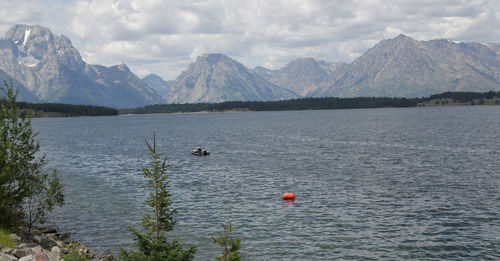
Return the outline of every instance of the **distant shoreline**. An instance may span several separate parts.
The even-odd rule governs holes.
[[[93,116],[109,116],[147,114],[199,114],[219,112],[246,112],[269,111],[325,110],[340,109],[396,108],[411,107],[433,107],[456,106],[500,105],[500,92],[495,92],[491,91],[486,93],[464,92],[447,92],[423,98],[404,98],[370,97],[340,98],[331,97],[317,98],[305,98],[288,100],[272,101],[249,101],[245,102],[239,101],[232,101],[217,103],[171,104],[162,104],[150,105],[138,108],[118,109],[101,106],[46,103],[38,103],[18,102],[21,113],[29,111],[34,118],[72,117]]]
[[[104,107],[105,106],[82,105],[65,104],[57,103],[40,103],[20,102],[16,102],[16,103],[20,110],[20,113],[32,113],[33,118],[42,118],[65,117],[95,116],[114,116],[118,115],[118,110],[114,108]]]
[[[119,109],[119,115],[130,114],[161,114],[192,113],[230,112],[253,111],[281,111],[304,110],[354,109],[373,108],[425,107],[450,106],[496,105],[500,105],[500,92],[495,92],[491,91],[486,93],[462,92],[449,92],[433,95],[423,98],[398,98],[376,97],[336,98],[307,98],[276,101],[246,102],[236,101],[232,102],[210,103],[182,104],[164,104],[150,105],[138,108],[126,109]]]

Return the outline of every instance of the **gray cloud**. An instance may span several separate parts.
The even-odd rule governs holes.
[[[282,67],[292,59],[300,57],[313,57],[320,60],[350,62],[379,41],[403,33],[420,40],[447,38],[458,41],[500,42],[500,6],[496,0],[419,0],[390,0],[386,1],[364,0],[353,1],[343,0],[280,0],[272,1],[260,0],[246,1],[224,0],[94,0],[18,1],[0,0],[0,30],[5,31],[15,23],[39,24],[49,27],[54,33],[69,36],[87,62],[108,65],[124,63],[141,76],[151,72],[157,73],[167,79],[173,79],[199,54],[213,52],[225,53],[251,67],[262,65],[272,68]]]

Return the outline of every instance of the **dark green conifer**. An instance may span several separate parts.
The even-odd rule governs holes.
[[[170,261],[179,260],[186,261],[194,259],[194,255],[197,247],[193,246],[184,251],[184,244],[179,243],[177,237],[170,242],[167,238],[166,233],[172,230],[175,224],[173,217],[177,210],[171,206],[171,195],[168,189],[169,182],[166,173],[166,157],[162,158],[162,154],[157,152],[155,134],[153,134],[153,142],[151,145],[146,139],[146,144],[149,150],[152,160],[148,168],[143,168],[144,177],[148,179],[148,184],[152,190],[146,202],[152,209],[152,214],[145,214],[142,221],[145,234],[134,228],[130,228],[134,235],[138,251],[128,250],[121,250],[121,259],[129,261],[145,260],[154,261],[161,261],[165,260]]]
[[[222,256],[218,256],[216,260],[223,261],[240,261],[242,257],[238,251],[240,250],[241,246],[240,247],[241,241],[239,238],[230,237],[232,230],[232,224],[226,225],[222,224],[224,230],[221,234],[221,236],[217,238],[212,235],[212,242],[219,244],[222,248]]]
[[[31,124],[31,114],[20,111],[16,102],[17,92],[12,85],[4,81],[4,85],[0,85],[0,197],[0,227],[12,228],[21,225],[25,220],[30,230],[35,223],[44,223],[46,213],[52,211],[55,206],[61,206],[64,201],[62,185],[55,172],[51,176],[43,169],[46,163],[44,155],[40,155],[40,145],[35,139],[37,134],[33,130]]]

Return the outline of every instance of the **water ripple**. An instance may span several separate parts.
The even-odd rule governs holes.
[[[174,205],[179,208],[178,222],[171,236],[179,236],[184,243],[198,245],[197,260],[211,260],[220,253],[209,237],[220,232],[220,223],[232,222],[236,235],[242,239],[245,260],[331,260],[335,259],[370,260],[388,259],[443,260],[500,259],[500,189],[500,106],[485,107],[352,110],[164,115],[50,119],[35,119],[34,123],[51,168],[57,168],[64,181],[67,204],[53,215],[62,229],[102,253],[132,246],[129,226],[139,227],[142,214],[148,211],[144,203],[149,191],[141,172],[148,162],[144,140],[157,131],[158,146],[168,157],[170,179]],[[208,157],[189,156],[189,148],[201,144],[214,152]],[[288,191],[297,194],[296,202],[282,202],[281,194]]]

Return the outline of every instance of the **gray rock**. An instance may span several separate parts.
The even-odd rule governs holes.
[[[14,256],[6,254],[0,254],[0,261],[13,261],[18,260],[18,258]]]
[[[36,247],[32,247],[31,250],[33,254],[35,254],[43,252],[43,248],[42,250],[41,246],[34,246]]]
[[[42,228],[40,230],[41,233],[49,234],[51,233],[55,234],[60,229],[57,226],[53,225],[54,226],[50,226]]]
[[[105,255],[98,260],[100,261],[110,261],[115,260],[113,255],[109,254],[107,254]]]
[[[1,249],[0,252],[2,254],[7,254],[11,255],[13,250],[14,250],[14,249],[6,247],[5,247]]]
[[[49,259],[49,261],[58,261],[60,260],[60,256],[61,252],[60,248],[56,247],[53,247],[49,253],[47,255]]]
[[[47,238],[51,240],[55,241],[57,237],[56,235],[58,234],[54,233],[47,233],[45,234],[46,238]]]
[[[66,243],[69,243],[71,240],[71,234],[67,233],[60,233],[62,234],[57,233],[56,235],[56,239]]]
[[[40,244],[42,241],[42,239],[40,235],[34,235],[32,238],[33,242],[38,243],[36,244]]]
[[[31,248],[27,246],[28,247],[19,248],[19,247],[13,250],[12,254],[18,258],[19,258],[32,254],[32,252]]]
[[[21,243],[17,245],[16,248],[28,248],[31,246],[29,244],[25,243]]]
[[[43,249],[49,250],[51,249],[55,246],[57,246],[55,239],[51,239],[47,237],[44,235],[42,235],[40,245]]]
[[[62,249],[63,247],[64,249],[65,245],[62,241],[57,240],[56,242],[56,246]]]
[[[34,260],[39,261],[49,261],[49,259],[47,255],[43,253],[39,253],[34,256]]]
[[[24,257],[23,257],[18,260],[19,261],[30,261],[34,260],[34,255],[29,255]]]
[[[28,242],[31,237],[26,228],[19,228],[16,234],[20,237],[22,242]]]

